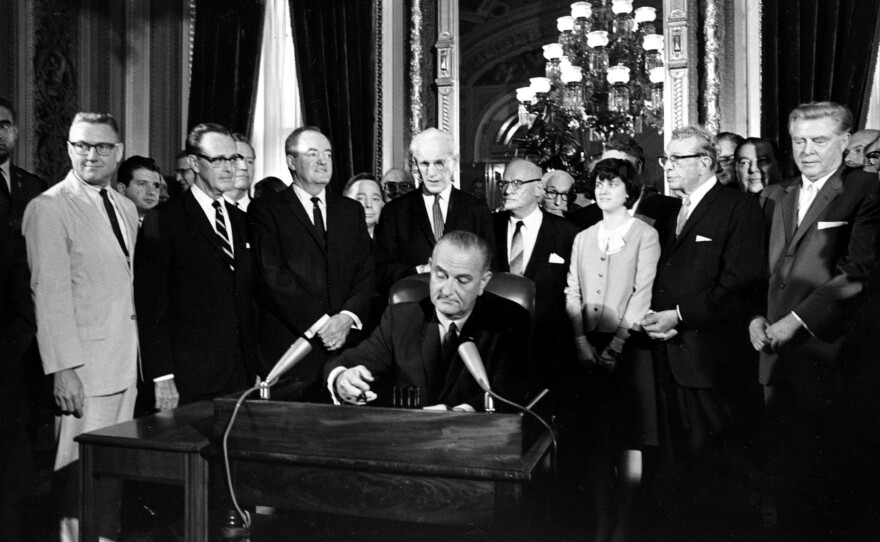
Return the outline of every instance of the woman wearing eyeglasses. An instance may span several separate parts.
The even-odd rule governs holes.
[[[631,215],[629,211],[641,193],[635,180],[636,171],[628,161],[614,158],[597,162],[589,181],[595,188],[596,203],[604,214],[601,221],[577,235],[574,242],[566,291],[566,309],[573,327],[578,360],[595,374],[595,390],[589,406],[594,409],[596,437],[588,458],[593,501],[597,512],[596,541],[622,540],[625,535],[629,511],[642,477],[642,449],[658,444],[655,388],[649,341],[641,331],[638,323],[650,308],[652,286],[660,253],[659,236],[653,227]]]

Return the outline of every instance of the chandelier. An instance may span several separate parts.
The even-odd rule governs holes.
[[[571,16],[557,18],[558,42],[542,46],[547,60],[545,77],[530,78],[530,86],[517,89],[516,96],[519,106],[519,122],[530,129],[528,135],[516,141],[522,150],[541,155],[541,166],[567,170],[578,179],[585,159],[583,150],[588,141],[605,141],[616,133],[638,134],[648,126],[662,131],[663,119],[663,84],[665,77],[663,57],[664,36],[655,33],[656,10],[652,7],[641,7],[633,11],[633,0],[594,0],[594,2],[581,1],[571,4]]]

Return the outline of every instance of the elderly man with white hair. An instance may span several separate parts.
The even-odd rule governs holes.
[[[409,275],[427,272],[429,268],[428,261],[435,245],[445,232],[460,230],[472,232],[486,240],[489,246],[494,246],[494,238],[489,211],[485,203],[453,186],[453,178],[458,159],[458,152],[452,135],[434,128],[428,128],[414,137],[409,148],[417,164],[420,188],[388,202],[376,230],[376,266],[381,289],[386,289],[399,279]]]

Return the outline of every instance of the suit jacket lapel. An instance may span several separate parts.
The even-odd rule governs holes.
[[[797,229],[789,245],[793,247],[798,244],[805,234],[818,219],[832,201],[838,197],[843,188],[842,175],[841,177],[842,168],[840,168],[828,180],[814,199]]]
[[[288,205],[291,210],[293,215],[309,233],[316,245],[324,252],[326,252],[325,242],[320,237],[311,219],[306,213],[306,211],[296,194],[292,185],[282,194],[287,198]],[[329,225],[331,220],[329,216],[325,218],[329,229]],[[330,206],[326,200],[325,204],[330,214]]]
[[[553,236],[545,214],[538,231],[534,247],[524,272],[524,276],[533,280],[536,274],[539,263],[549,261],[550,249],[553,242]]]
[[[434,377],[441,353],[440,342],[439,323],[429,298],[421,302],[421,307],[425,314],[424,321],[421,331],[420,336],[422,363],[422,367],[424,371],[424,377],[427,387],[425,391],[427,400],[433,400],[433,397],[429,397],[428,390],[435,389],[441,384],[434,382]]]
[[[495,237],[498,248],[497,259],[498,257],[498,269],[503,272],[509,272],[509,257],[507,243],[507,233],[509,225],[510,212],[504,211],[498,214],[499,219],[496,223]]]
[[[716,185],[708,191],[693,210],[685,223],[680,235],[677,238],[675,244],[678,245],[682,240],[686,238],[690,231],[709,211],[720,190],[725,189],[720,183],[716,183]]]
[[[71,195],[71,201],[78,211],[82,213],[85,221],[95,232],[104,243],[112,245],[115,250],[111,250],[119,259],[123,263],[128,267],[128,262],[120,247],[112,228],[105,210],[93,201],[86,192],[87,188],[83,186],[81,181],[71,171],[64,181],[65,187]],[[123,225],[128,227],[128,221],[123,218]],[[130,245],[135,237],[130,236]]]
[[[202,235],[205,239],[217,252],[218,258],[222,258],[223,248],[220,243],[219,237],[202,208],[191,191],[186,191],[182,197],[184,198],[184,208],[190,228]]]
[[[418,224],[429,243],[432,248],[436,243],[433,230],[424,204],[424,200],[420,191],[416,191],[411,209],[413,215],[414,221]],[[451,197],[447,211],[447,219],[443,225],[448,226],[448,219],[451,214],[452,206],[452,199]]]
[[[773,211],[768,252],[771,273],[775,269],[786,247],[790,243],[795,227],[797,202],[799,191],[796,182],[786,187]]]

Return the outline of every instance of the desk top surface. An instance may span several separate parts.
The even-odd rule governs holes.
[[[198,453],[208,445],[212,430],[214,409],[212,401],[204,401],[180,407],[168,412],[162,412],[86,433],[76,437],[75,441],[86,444],[165,451],[172,451]]]

